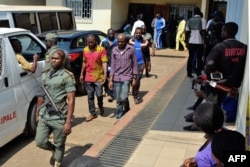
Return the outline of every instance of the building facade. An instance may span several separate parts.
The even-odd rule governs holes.
[[[147,23],[153,19],[155,12],[160,12],[164,14],[165,19],[168,19],[170,9],[174,9],[171,12],[177,15],[176,10],[177,6],[180,6],[182,11],[187,10],[192,10],[193,7],[197,6],[201,8],[205,15],[208,11],[208,0],[188,0],[190,1],[182,0],[175,0],[173,3],[173,0],[149,0],[145,1],[141,0],[104,0],[106,1],[100,0],[57,0],[49,1],[51,0],[46,0],[46,5],[59,5],[71,7],[75,12],[76,19],[77,29],[81,30],[85,30],[96,29],[97,26],[99,30],[106,32],[107,29],[111,27],[118,30],[124,24],[127,19],[129,15],[133,15],[134,18],[136,14],[143,14],[144,18],[142,19]],[[84,3],[84,7],[80,5]]]
[[[187,19],[192,13],[192,8],[196,6],[201,8],[204,15],[204,18],[209,19],[209,13],[211,13],[217,9],[221,10],[226,16],[226,22],[233,21],[239,25],[239,31],[237,35],[237,39],[249,45],[250,38],[249,35],[249,24],[250,20],[248,11],[250,7],[248,0],[212,0],[214,1],[206,0],[155,0],[147,0],[146,2],[143,0],[52,0],[38,0],[34,1],[28,0],[20,0],[16,1],[12,0],[0,0],[0,4],[13,5],[36,5],[59,6],[66,6],[71,7],[74,11],[78,31],[79,30],[84,30],[97,29],[106,32],[107,29],[111,27],[118,30],[124,23],[130,15],[142,14],[147,25],[154,16],[156,12],[161,12],[167,20],[170,14],[172,14],[176,16],[184,14]],[[249,66],[250,62],[248,53],[244,79],[241,91],[241,96],[239,101],[238,114],[236,124],[237,129],[242,133],[246,135],[248,143],[248,150],[250,150],[250,103]]]

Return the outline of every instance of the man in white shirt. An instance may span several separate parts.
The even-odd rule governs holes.
[[[137,17],[137,21],[135,21],[131,32],[131,36],[134,36],[135,30],[137,27],[141,27],[146,24],[140,19],[142,18],[140,14],[138,14]]]
[[[191,78],[193,77],[192,72],[192,63],[195,56],[196,56],[197,62],[197,70],[196,72],[197,76],[200,76],[204,64],[202,60],[203,53],[204,47],[204,42],[206,31],[206,21],[205,19],[201,17],[201,12],[199,8],[195,6],[194,11],[194,16],[188,20],[186,27],[186,37],[185,41],[189,51],[189,55],[187,65],[187,76]]]

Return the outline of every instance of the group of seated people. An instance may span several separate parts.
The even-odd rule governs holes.
[[[181,167],[224,167],[226,162],[224,158],[227,152],[241,152],[245,151],[245,137],[240,133],[236,131],[230,130],[223,126],[224,122],[224,114],[221,108],[214,104],[210,102],[206,102],[199,105],[196,110],[194,114],[194,123],[197,128],[201,131],[205,133],[206,142],[205,142],[196,153],[195,157],[189,158],[185,160]]]

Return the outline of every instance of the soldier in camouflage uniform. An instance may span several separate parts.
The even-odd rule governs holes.
[[[52,152],[52,156],[50,160],[51,165],[57,167],[61,165],[64,154],[66,137],[71,133],[71,121],[74,110],[75,102],[75,80],[73,74],[65,69],[64,68],[64,60],[66,55],[63,50],[58,49],[53,52],[50,61],[51,65],[51,69],[45,70],[42,75],[42,82],[59,110],[59,111],[50,110],[48,106],[46,105],[40,108],[44,101],[43,97],[38,97],[36,117],[38,123],[36,136],[35,138],[37,146],[43,149],[48,150]],[[53,136],[53,143],[49,141],[49,137],[52,132]]]
[[[57,35],[53,33],[49,33],[47,34],[46,34],[45,38],[47,51],[45,57],[45,65],[44,70],[47,70],[51,68],[51,64],[50,61],[51,55],[55,50],[60,49],[57,45]],[[70,70],[70,65],[68,61],[68,57],[66,55],[65,58],[64,62],[65,66],[65,69]]]

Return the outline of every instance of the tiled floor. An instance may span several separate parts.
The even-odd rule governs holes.
[[[191,88],[191,83],[189,78],[185,78],[179,89],[171,100],[167,106],[165,110],[158,118],[151,128],[151,130],[145,135],[143,140],[134,152],[125,166],[126,167],[179,167],[183,162],[187,158],[195,156],[196,153],[199,148],[205,141],[203,132],[191,132],[183,130],[183,126],[186,126],[190,124],[185,122],[183,116],[191,111],[186,110],[186,107],[192,105],[196,99]],[[233,128],[234,126],[228,127]]]

